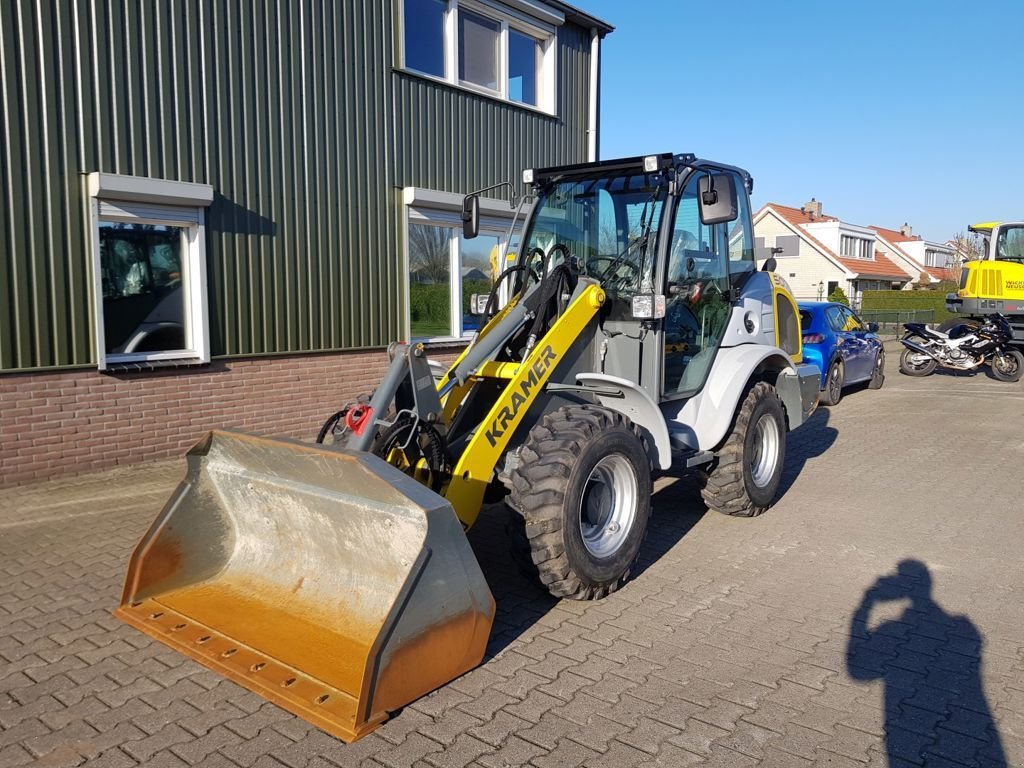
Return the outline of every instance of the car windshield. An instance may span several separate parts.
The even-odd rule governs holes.
[[[554,182],[542,190],[536,203],[535,214],[526,235],[523,253],[528,263],[536,269],[543,264],[548,270],[569,257],[577,260],[579,267],[602,281],[604,288],[612,294],[631,294],[652,279],[656,241],[668,185],[663,174],[622,174]]]

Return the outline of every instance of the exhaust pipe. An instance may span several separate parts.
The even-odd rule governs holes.
[[[942,359],[937,355],[926,348],[917,343],[905,338],[901,338],[900,341],[903,345],[912,350],[927,355],[938,362],[943,363]]]

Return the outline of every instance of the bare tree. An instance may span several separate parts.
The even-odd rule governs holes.
[[[442,227],[416,224],[409,227],[409,251],[410,269],[414,282],[433,283],[447,282],[450,277],[450,255],[449,246],[451,234],[449,229]]]
[[[968,261],[981,260],[984,255],[979,239],[975,236],[970,236],[962,232],[958,232],[948,243],[954,250],[949,266],[953,281],[959,283],[963,270],[963,265]]]

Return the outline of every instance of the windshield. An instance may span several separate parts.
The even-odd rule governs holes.
[[[996,260],[1010,261],[1024,264],[1024,226],[1004,226],[999,229],[996,245]]]
[[[564,260],[567,252],[587,274],[600,280],[610,296],[632,294],[653,284],[653,265],[657,235],[664,204],[667,186],[664,175],[658,174],[630,174],[555,182],[540,193],[525,242],[524,257],[535,270],[546,263],[548,269]]]

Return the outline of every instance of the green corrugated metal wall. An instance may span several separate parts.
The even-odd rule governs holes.
[[[0,371],[93,364],[94,360],[85,173],[96,171],[209,183],[217,194],[208,216],[209,299],[213,355],[241,355],[378,346],[402,335],[405,273],[400,272],[401,219],[394,189],[412,185],[452,191],[467,190],[517,176],[521,167],[585,160],[589,43],[587,31],[568,24],[559,31],[559,116],[549,117],[395,71],[393,4],[382,0],[189,0],[9,0],[0,4],[0,176],[4,198],[0,211]]]

